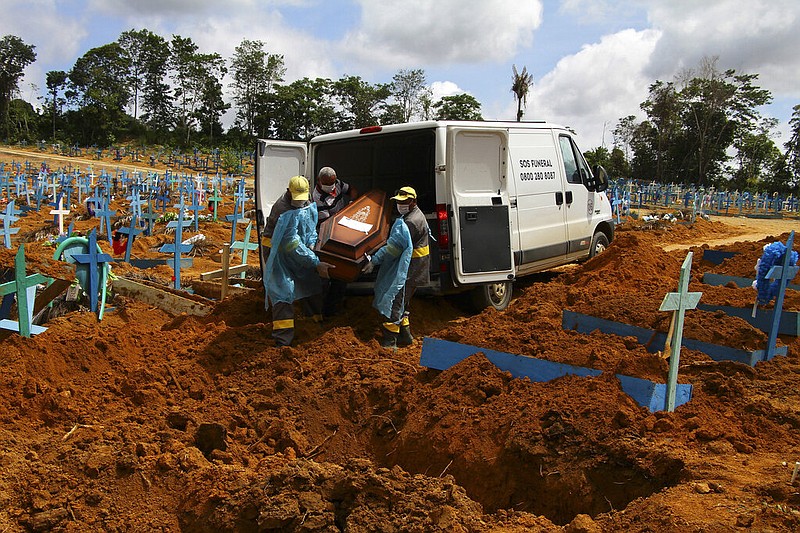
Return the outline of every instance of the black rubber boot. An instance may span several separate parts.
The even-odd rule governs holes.
[[[393,348],[397,346],[398,334],[390,331],[382,327],[382,337],[380,341],[380,346],[388,348]]]
[[[397,340],[397,346],[407,346],[413,343],[414,338],[411,333],[410,329],[410,325],[400,326],[400,329]]]

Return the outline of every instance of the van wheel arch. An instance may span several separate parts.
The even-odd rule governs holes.
[[[512,297],[513,285],[513,281],[502,281],[495,283],[483,284],[472,289],[470,294],[472,307],[474,311],[479,312],[486,308],[491,307],[499,311],[505,310],[508,306]]]

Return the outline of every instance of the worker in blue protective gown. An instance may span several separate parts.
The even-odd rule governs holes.
[[[413,188],[408,186],[400,188],[392,198],[396,203],[396,209],[400,215],[393,224],[386,244],[371,257],[367,257],[368,261],[363,271],[367,274],[380,265],[374,289],[375,295],[373,305],[385,319],[381,327],[382,336],[380,342],[383,347],[408,346],[414,341],[410,330],[409,307],[413,295],[417,287],[428,283],[430,278],[429,236],[430,232],[424,214],[417,206],[417,195]]]
[[[266,293],[266,306],[272,308],[273,330],[272,334],[277,346],[290,345],[294,337],[294,301],[303,300],[311,307],[320,300],[312,297],[319,294],[322,289],[321,277],[328,277],[328,270],[332,265],[320,261],[313,251],[317,238],[317,206],[309,200],[309,184],[304,176],[295,176],[290,179],[287,191],[273,206],[267,225],[269,232],[269,253],[264,271],[264,282]],[[308,309],[314,320],[321,320],[321,309]]]

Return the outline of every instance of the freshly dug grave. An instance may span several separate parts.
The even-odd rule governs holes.
[[[795,338],[781,338],[789,354],[755,366],[714,362],[702,354],[683,349],[679,381],[694,384],[693,399],[672,413],[650,413],[621,391],[615,372],[663,382],[667,362],[630,339],[595,333],[584,335],[561,329],[561,311],[565,308],[666,331],[670,314],[657,311],[665,293],[676,291],[678,272],[687,250],[663,252],[663,245],[736,235],[719,222],[702,221],[672,230],[618,227],[618,238],[605,253],[589,262],[521,282],[509,310],[469,316],[455,299],[418,297],[411,308],[416,344],[396,351],[381,350],[374,338],[378,321],[367,296],[349,296],[344,312],[323,326],[301,320],[295,348],[274,348],[261,290],[223,300],[209,317],[172,316],[140,302],[115,296],[101,323],[89,312],[73,311],[47,322],[48,331],[31,339],[12,337],[0,344],[0,530],[11,531],[179,531],[519,531],[568,529],[575,531],[725,530],[750,527],[760,530],[792,531],[800,527],[798,483],[789,484],[800,438],[800,345]],[[445,372],[418,366],[423,335],[604,370],[597,378],[564,377],[544,384],[510,378],[478,352]],[[689,311],[685,336],[734,347],[763,348],[764,335],[738,319]],[[712,298],[753,303],[754,290],[722,287],[732,295]],[[704,266],[695,253],[691,290],[712,293],[698,278]],[[787,231],[798,227],[797,221],[787,221]]]

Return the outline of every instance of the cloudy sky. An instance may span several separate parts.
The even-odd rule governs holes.
[[[647,97],[649,85],[655,80],[672,81],[676,73],[698,66],[701,58],[717,56],[719,68],[759,74],[758,85],[771,91],[775,101],[762,112],[780,120],[778,146],[786,142],[792,107],[800,103],[800,5],[797,0],[166,0],[3,0],[0,35],[16,35],[36,47],[37,61],[28,68],[20,88],[24,99],[34,102],[45,87],[45,73],[50,70],[69,70],[80,56],[93,47],[115,41],[127,29],[147,29],[169,40],[173,34],[191,38],[204,53],[216,52],[228,60],[242,39],[262,40],[270,53],[284,54],[287,83],[303,77],[338,77],[355,74],[372,83],[389,82],[398,69],[423,69],[436,97],[465,92],[479,99],[485,119],[514,120],[516,105],[511,90],[512,64],[533,74],[534,82],[524,119],[546,120],[575,128],[583,150],[614,143],[610,132],[620,118],[632,114],[643,117],[638,105]]]

